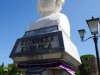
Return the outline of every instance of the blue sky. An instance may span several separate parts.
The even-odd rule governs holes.
[[[12,59],[9,58],[10,53],[17,39],[22,37],[23,36],[25,31],[27,31],[27,28],[30,23],[35,21],[40,18],[40,17],[37,11],[37,4],[36,6],[37,0],[0,0],[0,65],[3,61],[5,64],[6,65],[13,62]],[[73,43],[77,46],[78,50],[80,56],[86,54],[91,54],[95,55],[95,49],[93,40],[91,39],[85,42],[84,43],[80,41],[80,36],[79,38],[78,30],[84,28],[86,29],[86,37],[87,39],[90,35],[91,36],[90,32],[86,23],[86,20],[91,18],[92,16],[96,17],[100,17],[100,0],[65,0],[65,4],[61,12],[67,16],[69,20],[71,29],[71,38]],[[99,54],[100,52],[100,39],[98,42]]]

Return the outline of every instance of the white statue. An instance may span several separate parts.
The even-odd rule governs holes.
[[[15,47],[13,48],[17,50],[15,52],[15,53],[19,53],[21,52],[22,54],[22,50],[26,53],[28,50],[31,51],[31,49],[37,51],[37,54],[36,55],[34,55],[33,50],[32,54],[33,54],[31,57],[26,55],[25,53],[25,56],[23,56],[13,57],[14,61],[18,63],[19,62],[23,61],[23,62],[34,60],[32,61],[37,60],[37,61],[44,60],[42,61],[46,60],[49,60],[50,58],[50,61],[56,59],[60,61],[60,60],[64,60],[64,61],[72,64],[76,67],[80,65],[81,63],[78,52],[76,47],[72,42],[70,38],[70,27],[68,19],[64,14],[60,13],[61,10],[64,3],[64,0],[38,0],[38,11],[42,18],[41,18],[35,22],[31,23],[29,26],[28,31],[29,29],[28,35],[26,32],[25,35],[27,34],[29,38],[26,38],[30,40],[24,40],[25,36],[16,44],[16,49]],[[35,35],[33,33],[37,33],[36,34],[39,35],[38,32],[40,32],[42,31],[40,31],[35,29],[38,29],[43,30],[39,28],[42,28],[47,29],[44,27],[56,26],[54,25],[58,26],[58,30],[56,31],[51,31],[51,32],[48,30],[52,35],[55,32],[60,32],[62,33],[57,34],[58,36],[55,35],[53,38],[53,40],[52,39],[51,37],[45,37],[49,35],[46,31],[43,34],[47,35],[44,37],[46,38],[40,37],[41,39],[37,38],[38,39],[35,39],[29,36],[31,35],[33,35],[31,36]],[[69,75],[65,70],[63,72],[63,69],[66,69],[68,72],[73,73],[71,75],[74,75],[74,72],[68,69],[61,65],[59,65],[58,72],[57,69],[58,68],[54,68],[52,70],[52,66],[51,69],[44,71],[45,72],[41,75],[53,75],[54,72],[55,74],[56,75]],[[39,45],[43,46],[43,48],[46,44],[46,46],[45,50],[44,50],[41,48],[39,51]],[[46,53],[40,54],[38,54],[40,51],[41,53],[41,49],[43,50],[43,52],[47,52]],[[49,49],[49,44],[52,44],[52,50],[51,48]],[[37,32],[33,31],[32,32],[32,34],[30,32],[32,31],[30,30],[36,30],[36,31]],[[62,41],[60,43],[60,38],[61,37],[62,37]],[[62,72],[59,72],[60,68],[64,68],[60,71]],[[38,49],[36,49],[34,48],[35,46],[38,47]],[[36,41],[35,42],[34,44],[34,39],[35,40],[38,40]],[[64,49],[63,51],[63,46],[61,45],[64,45]],[[61,36],[59,37],[59,34],[61,34]],[[58,48],[62,49],[60,51]],[[57,48],[58,50],[56,53],[56,50]],[[42,43],[40,40],[42,39]],[[50,40],[52,40],[52,41],[47,41]],[[52,30],[51,28],[53,27],[49,28]],[[41,37],[42,35],[42,33],[41,33]],[[29,51],[28,55],[30,53]],[[46,49],[47,48],[48,46],[48,49]],[[27,71],[28,67],[26,70]],[[38,74],[33,74],[36,75]],[[52,36],[51,34],[50,36]],[[33,47],[34,49],[32,49]],[[56,69],[55,71],[54,69]],[[52,52],[53,51],[55,52]]]
[[[61,7],[63,6],[64,2],[64,0],[38,0],[38,10],[41,16],[44,17],[51,15],[51,14],[60,13],[60,12],[62,8]]]
[[[38,6],[38,11],[41,16],[42,17],[38,20],[34,22],[29,25],[29,29],[28,29],[29,31],[43,28],[47,29],[44,27],[56,26],[54,25],[58,26],[58,31],[54,31],[56,32],[60,31],[62,32],[62,36],[61,37],[63,38],[63,42],[62,40],[64,46],[64,50],[63,52],[59,52],[51,53],[49,55],[49,53],[41,55],[38,55],[38,58],[37,56],[35,57],[31,57],[36,60],[37,59],[48,59],[55,58],[53,59],[57,58],[61,58],[65,60],[66,60],[72,64],[76,66],[80,65],[81,63],[78,52],[77,48],[72,42],[70,38],[70,27],[68,19],[64,14],[60,13],[61,10],[64,3],[64,0],[38,0],[38,4],[37,8]],[[35,34],[29,34],[33,36]],[[52,34],[53,32],[51,31],[50,33]],[[59,45],[57,44],[57,48]],[[46,32],[43,33],[47,34]],[[61,43],[58,41],[56,42],[59,43],[57,42]],[[56,37],[55,39],[57,39]],[[55,44],[54,42],[53,44]],[[60,41],[60,38],[59,39]]]
[[[28,30],[30,30],[28,31],[38,29],[50,26],[57,25],[58,25],[60,30],[64,31],[64,34],[65,32],[68,36],[69,38],[70,36],[70,28],[68,18],[63,14],[59,12],[61,11],[63,4],[66,2],[63,0],[38,0],[38,4],[37,8],[38,6],[38,11],[42,18],[41,18],[35,22],[34,21],[31,25],[30,23]]]

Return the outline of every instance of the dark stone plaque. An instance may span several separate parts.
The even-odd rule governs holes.
[[[19,39],[18,38],[13,49],[11,53],[10,57],[19,56],[30,56],[35,55],[46,54],[51,53],[64,51],[64,46],[63,42],[62,33],[61,31],[58,31],[50,33],[34,36],[28,37],[24,37]]]
[[[39,35],[52,32],[53,31],[59,30],[58,29],[58,25],[53,25],[55,26],[51,26],[47,27],[34,30],[28,31],[25,32],[24,37],[29,37]]]

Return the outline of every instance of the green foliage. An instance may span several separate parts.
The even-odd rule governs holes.
[[[75,74],[76,75],[80,75],[80,71],[79,66],[77,69],[76,67]]]
[[[24,75],[23,72],[18,69],[17,64],[13,63],[14,64],[8,64],[8,66],[6,67],[4,67],[4,63],[3,62],[1,66],[0,64],[0,75]]]
[[[95,59],[95,56],[94,55],[86,54],[88,55],[84,55],[80,57],[81,59],[82,64],[76,69],[76,75],[90,75],[90,61],[93,59]]]
[[[1,66],[0,64],[0,75],[4,75],[4,61]]]

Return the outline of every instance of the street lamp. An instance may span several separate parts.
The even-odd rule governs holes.
[[[85,29],[80,29],[82,30],[78,30],[81,38],[81,41],[84,40],[84,36],[86,32]]]
[[[99,18],[96,18],[92,17],[92,19],[86,20],[87,23],[90,30],[92,36],[88,38],[85,40],[84,41],[84,36],[86,32],[84,29],[78,30],[79,34],[80,34],[81,40],[82,42],[86,41],[91,38],[93,38],[95,46],[96,54],[97,59],[98,71],[98,75],[100,75],[100,65],[99,58],[98,45],[98,38],[100,35],[98,35],[99,31],[99,26],[100,22]]]

